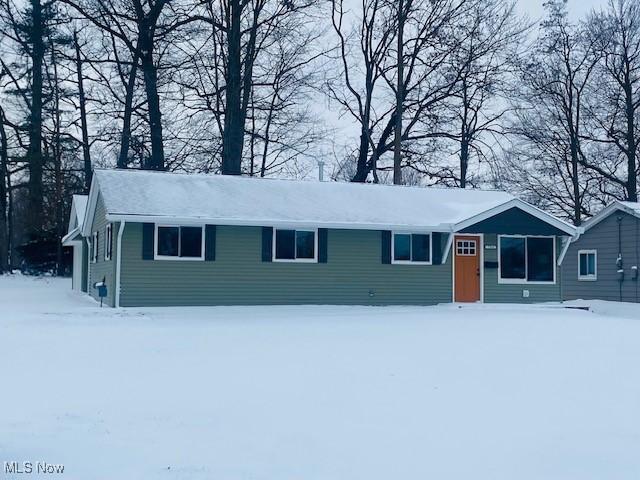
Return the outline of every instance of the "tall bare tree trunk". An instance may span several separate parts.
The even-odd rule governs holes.
[[[469,146],[468,126],[469,106],[467,94],[467,85],[466,80],[464,77],[461,82],[462,88],[462,114],[460,136],[460,151],[459,155],[460,171],[460,183],[459,181],[460,188],[466,188],[468,167],[469,163]]]
[[[625,83],[624,88],[625,94],[626,132],[627,177],[626,187],[627,193],[627,199],[632,202],[638,202],[637,185],[636,145],[635,130],[635,111],[633,94],[632,89],[632,81],[627,70],[625,73]]]
[[[4,111],[0,107],[0,274],[9,269],[9,251],[10,245],[8,221],[7,212],[8,214],[8,188],[7,184],[8,170],[8,144],[6,132],[4,128]]]
[[[154,42],[154,28],[150,26],[142,26],[143,32],[141,36],[141,64],[143,75],[147,100],[150,130],[152,153],[148,168],[154,170],[165,170],[165,162],[163,142],[163,133],[160,104],[157,81],[158,83],[157,68],[153,60]]]
[[[358,152],[358,156],[356,166],[356,172],[351,181],[353,182],[362,183],[366,182],[369,172],[369,159],[368,155],[369,149],[369,139],[366,131],[367,127],[364,122],[361,127],[360,142]]]
[[[43,166],[42,143],[42,120],[43,98],[43,62],[45,51],[44,38],[44,21],[41,0],[31,0],[31,37],[32,41],[31,50],[32,69],[31,98],[31,104],[28,133],[29,143],[27,154],[27,160],[29,167],[29,197],[28,232],[34,236],[42,232],[44,221]]]
[[[241,66],[241,24],[242,4],[241,0],[230,0],[227,12],[229,30],[227,35],[228,41],[228,53],[226,94],[226,103],[223,138],[222,155],[222,173],[229,175],[240,175],[243,145],[244,127],[242,113],[242,103],[241,99],[242,91]]]
[[[133,59],[126,86],[125,99],[125,103],[123,115],[123,126],[121,136],[120,150],[117,162],[117,168],[127,168],[128,164],[128,160],[131,138],[131,122],[133,110],[133,98],[138,66],[139,56],[136,52]]]
[[[73,37],[74,41],[76,70],[78,86],[78,98],[80,110],[80,115],[83,153],[84,177],[85,193],[89,192],[92,176],[92,166],[88,133],[88,127],[86,107],[86,100],[84,88],[84,79],[82,71],[82,63],[81,52],[77,30],[74,30]]]
[[[62,150],[61,131],[60,98],[60,81],[58,75],[57,60],[55,54],[55,47],[50,37],[51,61],[53,69],[53,80],[52,78],[54,110],[53,119],[54,125],[53,148],[52,155],[54,167],[55,197],[55,207],[54,211],[55,221],[56,245],[56,275],[61,276],[64,274],[62,238],[65,230],[63,193],[64,187],[64,180],[62,170],[62,158],[63,154]]]
[[[404,59],[403,55],[404,45],[404,25],[405,21],[404,6],[404,0],[397,0],[398,6],[398,10],[397,14],[398,20],[397,45],[397,76],[396,99],[396,110],[394,131],[394,153],[393,176],[393,183],[397,185],[403,183],[402,174],[402,123],[404,99]]]

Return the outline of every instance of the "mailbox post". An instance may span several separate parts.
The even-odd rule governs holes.
[[[103,299],[107,297],[107,288],[105,280],[107,279],[103,278],[104,279],[100,282],[96,282],[94,285],[94,289],[95,287],[98,291],[98,295],[100,299],[100,305],[102,309],[103,303]]]

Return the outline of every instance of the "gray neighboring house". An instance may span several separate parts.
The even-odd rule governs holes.
[[[638,281],[638,269],[640,265],[640,203],[615,201],[585,223],[579,230],[577,238],[570,244],[563,262],[562,277],[563,300],[583,299],[596,299],[631,302],[636,302],[640,300]]]
[[[67,233],[62,239],[63,246],[73,247],[72,284],[72,288],[77,291],[88,292],[88,244],[86,239],[82,235],[82,229],[86,211],[88,196],[84,195],[73,195],[72,200],[72,204]]]
[[[86,260],[90,295],[97,296],[96,283],[106,283],[108,306],[162,306],[278,304],[424,305],[448,302],[537,302],[561,300],[560,262],[576,228],[505,192],[455,189],[248,178],[218,175],[186,174],[129,170],[97,170],[94,174],[81,233],[90,248]]]

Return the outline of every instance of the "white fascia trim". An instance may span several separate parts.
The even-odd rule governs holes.
[[[166,225],[187,226],[199,226],[208,224],[215,225],[242,226],[271,226],[275,228],[308,229],[326,228],[333,229],[366,230],[388,230],[401,232],[422,233],[430,233],[434,232],[448,233],[452,232],[452,224],[442,224],[435,226],[423,225],[419,226],[382,224],[305,221],[298,222],[267,219],[210,218],[202,217],[180,217],[174,216],[114,214],[106,214],[106,219],[113,222],[124,221],[135,223],[154,223]]]
[[[71,231],[77,228],[77,214],[76,212],[75,197],[72,201],[72,204],[69,219],[67,232],[71,233]]]
[[[506,203],[499,205],[467,219],[456,224],[453,230],[457,232],[482,221],[492,217],[514,207],[518,208],[572,236],[576,234],[576,228],[569,224],[518,198],[514,198]]]
[[[94,174],[92,177],[91,187],[90,188],[89,197],[87,201],[87,206],[85,210],[85,216],[83,220],[82,233],[83,236],[87,237],[91,236],[91,230],[93,222],[88,221],[88,219],[92,219],[94,215],[97,202],[98,192],[99,188],[96,175]]]
[[[122,238],[126,222],[122,221],[119,228],[118,232],[117,241],[116,264],[115,295],[115,299],[114,306],[119,309],[120,306],[121,271],[122,255],[121,248],[122,242]]]
[[[584,223],[580,229],[581,233],[585,232],[610,216],[613,212],[617,210],[621,210],[635,217],[640,218],[640,213],[633,209],[629,208],[617,200],[615,200],[594,216],[590,219]]]
[[[74,244],[81,243],[79,240],[70,240],[74,237],[79,233],[80,233],[80,230],[77,226],[61,239],[61,242],[63,246],[70,246]]]

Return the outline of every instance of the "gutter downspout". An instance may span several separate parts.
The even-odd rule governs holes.
[[[121,268],[122,254],[121,250],[122,242],[122,238],[126,222],[122,221],[119,228],[117,239],[117,251],[116,270],[115,293],[115,297],[114,308],[120,308],[120,290]]]

